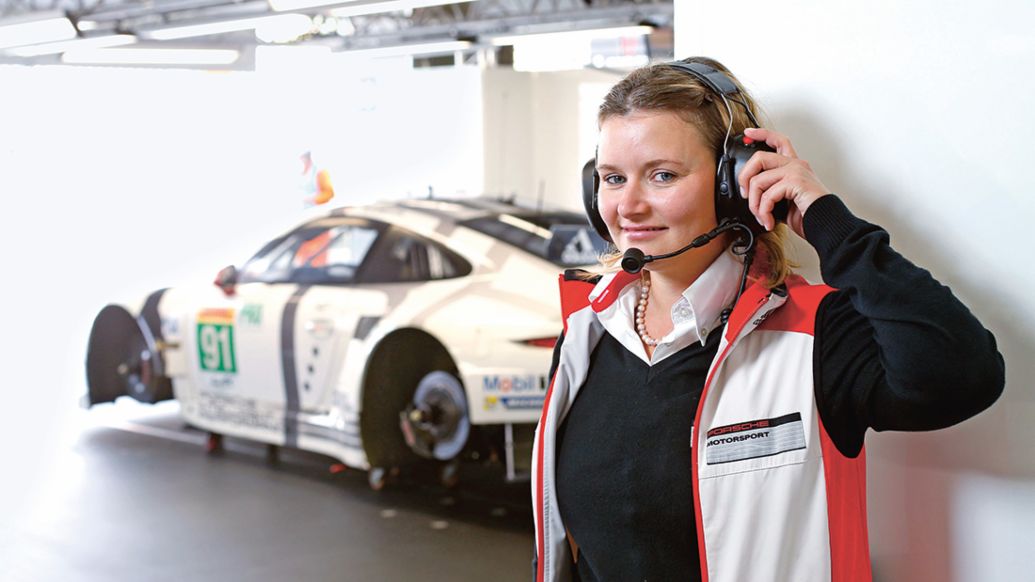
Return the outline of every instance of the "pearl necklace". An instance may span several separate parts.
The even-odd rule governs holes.
[[[649,298],[649,293],[651,284],[649,278],[645,276],[641,276],[641,282],[640,297],[635,312],[635,320],[637,332],[642,341],[647,345],[653,347],[657,346],[658,341],[650,336],[646,330],[645,319],[646,310]]]

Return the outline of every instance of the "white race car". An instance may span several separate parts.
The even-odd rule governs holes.
[[[87,352],[88,402],[92,405],[127,395],[147,403],[176,398],[187,423],[211,433],[210,446],[223,434],[323,453],[351,467],[370,470],[370,485],[380,489],[392,468],[437,461],[443,476],[454,475],[460,459],[492,454],[504,459],[508,480],[526,478],[533,431],[546,392],[552,347],[561,329],[556,280],[561,268],[593,263],[604,245],[580,213],[529,209],[488,199],[461,200],[412,200],[330,211],[269,242],[239,270],[231,266],[221,270],[213,287],[161,289],[134,306],[107,305],[95,318]]]

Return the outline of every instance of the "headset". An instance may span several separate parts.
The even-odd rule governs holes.
[[[749,250],[753,246],[755,237],[764,231],[751,213],[747,199],[742,197],[737,178],[739,172],[756,151],[775,151],[764,143],[756,142],[742,135],[731,137],[733,114],[730,100],[742,105],[755,128],[759,125],[751,109],[740,96],[740,90],[730,77],[708,64],[691,59],[669,62],[665,65],[689,74],[707,87],[723,101],[729,113],[730,124],[721,150],[718,154],[717,171],[714,200],[718,228],[705,240],[701,237],[684,250],[705,244],[720,233],[731,229],[749,230],[750,234],[745,242]],[[598,204],[600,177],[595,168],[596,162],[594,157],[583,167],[582,180],[584,206],[591,225],[605,241],[613,242],[606,224],[600,214]],[[788,210],[787,200],[781,200],[772,211],[777,221],[785,221]],[[677,253],[652,258],[657,260]]]

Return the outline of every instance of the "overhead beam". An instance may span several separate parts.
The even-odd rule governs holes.
[[[348,33],[338,33],[341,27],[328,27],[325,33],[314,31],[310,41],[350,50],[374,48],[409,43],[460,39],[478,41],[480,37],[528,32],[531,27],[570,26],[611,26],[649,22],[658,27],[671,27],[673,16],[672,0],[479,0],[462,3],[343,18],[338,21],[346,21]],[[0,17],[18,15],[57,8],[66,11],[73,22],[92,23],[92,28],[79,27],[86,37],[114,33],[131,33],[168,25],[282,13],[272,12],[266,0],[0,0]],[[260,44],[252,35],[228,33],[205,37],[205,44],[248,46]],[[332,19],[333,6],[323,6],[297,11]]]

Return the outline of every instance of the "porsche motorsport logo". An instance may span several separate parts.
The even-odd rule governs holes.
[[[797,412],[774,418],[758,419],[713,428],[706,433],[706,463],[712,465],[772,456],[786,452],[804,449],[806,446],[803,421],[800,413]]]

